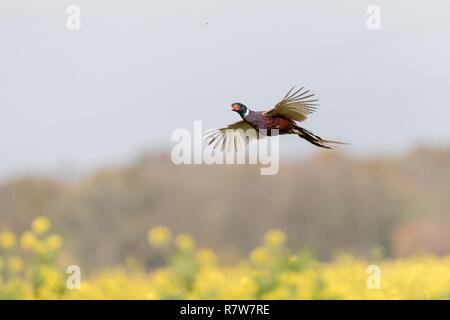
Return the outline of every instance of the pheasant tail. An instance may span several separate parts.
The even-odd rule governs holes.
[[[297,126],[294,126],[293,131],[296,134],[300,137],[306,140],[316,146],[328,149],[334,149],[336,144],[337,145],[343,145],[348,144],[348,143],[331,140],[326,140],[301,127]]]

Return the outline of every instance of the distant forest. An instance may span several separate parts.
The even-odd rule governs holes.
[[[277,228],[287,232],[289,247],[296,249],[308,248],[318,259],[327,260],[339,251],[364,256],[370,255],[373,248],[382,248],[386,256],[403,256],[427,250],[441,256],[450,252],[450,149],[425,148],[421,147],[403,156],[374,158],[362,160],[337,153],[322,153],[303,161],[281,163],[279,174],[272,176],[261,176],[257,166],[246,165],[230,166],[176,166],[171,163],[168,154],[149,154],[128,166],[107,168],[73,183],[68,183],[54,178],[29,176],[7,181],[0,185],[0,230],[11,229],[20,232],[26,229],[33,217],[44,215],[50,218],[54,226],[53,230],[64,237],[63,257],[65,261],[78,261],[89,267],[114,265],[123,262],[126,257],[133,257],[149,266],[159,264],[158,257],[147,244],[147,230],[156,225],[165,225],[176,233],[188,233],[194,235],[198,246],[216,249],[224,263],[233,262],[258,244],[266,230]]]

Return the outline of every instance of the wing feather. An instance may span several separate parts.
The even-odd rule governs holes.
[[[209,130],[204,133],[204,140],[214,149],[225,150],[223,149],[232,150],[237,150],[246,146],[252,138],[255,138],[255,135],[246,135],[246,131],[253,128],[251,125],[244,121],[239,121],[226,127],[218,129]]]
[[[270,110],[264,113],[265,115],[270,116],[281,116],[298,121],[304,121],[308,115],[316,111],[318,104],[319,99],[309,99],[316,95],[309,90],[304,90],[304,86],[294,91],[295,86],[289,90],[280,102],[279,102]]]

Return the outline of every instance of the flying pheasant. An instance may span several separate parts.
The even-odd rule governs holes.
[[[248,143],[253,138],[261,138],[263,135],[258,131],[263,129],[267,130],[267,135],[271,135],[270,129],[278,129],[278,134],[282,135],[289,134],[295,134],[313,144],[321,148],[333,149],[335,144],[346,144],[342,142],[330,140],[326,140],[297,125],[296,121],[300,122],[305,120],[307,116],[315,111],[318,105],[318,99],[314,99],[314,94],[307,90],[303,90],[304,87],[294,91],[295,85],[270,111],[253,111],[241,103],[234,103],[230,106],[230,110],[238,113],[243,120],[220,129],[216,129],[205,132],[205,138],[208,144],[215,149],[224,149],[225,147],[237,150]],[[252,128],[257,130],[258,134],[254,135],[246,135],[245,132]]]

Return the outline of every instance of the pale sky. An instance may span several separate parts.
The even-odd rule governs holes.
[[[364,155],[406,151],[420,143],[450,144],[448,96],[450,80],[450,6],[448,1],[309,1],[219,0],[120,1],[102,0],[40,1],[2,0],[0,8],[0,179],[30,172],[43,172],[68,168],[84,170],[108,164],[125,162],[145,151],[170,149],[170,133],[177,128],[193,128],[193,120],[203,120],[207,127],[220,127],[238,120],[237,114],[226,111],[230,103],[239,101],[256,110],[269,109],[294,84],[313,90],[320,100],[320,110],[301,125],[322,136],[352,142],[349,152]],[[317,150],[293,136],[282,138],[283,155],[300,156]],[[81,7],[81,31],[69,31],[66,26],[67,8],[72,3]],[[381,10],[381,30],[369,30],[366,25],[368,5],[377,4]]]

